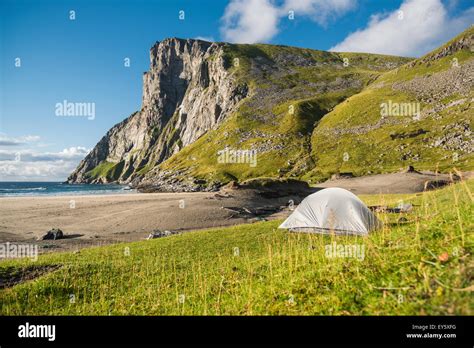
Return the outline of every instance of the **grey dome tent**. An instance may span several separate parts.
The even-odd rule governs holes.
[[[370,232],[381,227],[382,223],[377,218],[358,197],[351,192],[341,188],[327,188],[321,190],[306,197],[293,212],[279,227],[292,231],[301,232],[308,232],[328,234],[332,233],[339,234],[345,234],[366,235]]]

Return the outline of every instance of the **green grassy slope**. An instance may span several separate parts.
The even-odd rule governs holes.
[[[337,106],[320,121],[312,136],[312,160],[315,164],[314,168],[303,177],[307,179],[320,180],[338,172],[353,172],[358,175],[395,171],[411,164],[420,169],[431,169],[448,170],[453,167],[471,170],[474,166],[474,146],[471,132],[474,120],[474,91],[472,87],[474,71],[474,53],[468,47],[460,48],[455,45],[462,40],[474,42],[474,29],[471,28],[442,47],[423,57],[392,71],[385,73],[360,93],[356,94]],[[390,102],[395,103],[419,103],[421,112],[418,120],[412,113],[405,116],[388,116],[381,119],[381,104]]]
[[[147,176],[152,177],[159,171],[180,171],[179,179],[194,178],[205,179],[209,183],[263,177],[290,177],[316,182],[324,180],[337,172],[352,172],[356,175],[397,171],[409,165],[422,169],[447,171],[454,167],[469,170],[474,166],[474,145],[472,141],[473,101],[472,77],[474,69],[473,53],[465,43],[473,41],[474,29],[471,28],[441,47],[420,59],[412,60],[405,58],[366,54],[325,52],[281,46],[263,45],[226,45],[226,58],[230,69],[239,82],[250,86],[251,95],[242,102],[240,108],[217,129],[209,132],[197,141],[179,152],[150,172]],[[217,163],[217,152],[227,147],[237,150],[257,149],[258,153],[258,165],[252,168],[247,164]],[[404,116],[381,116],[381,104],[391,102],[420,108],[419,119],[413,109]]]
[[[399,215],[385,214],[380,216],[386,223],[384,228],[364,238],[360,237],[329,236],[292,233],[277,229],[279,221],[258,223],[189,233],[154,240],[87,249],[74,253],[52,254],[41,256],[38,261],[18,260],[0,262],[0,274],[4,275],[30,266],[61,265],[59,269],[37,279],[0,291],[0,314],[5,315],[90,315],[160,315],[224,315],[311,314],[322,315],[432,315],[451,314],[472,315],[472,267],[474,215],[473,200],[474,180],[446,187],[442,190],[413,195],[378,195],[361,197],[368,204],[397,204],[400,200],[416,204],[414,212],[405,216],[409,223],[397,224]],[[334,242],[340,244],[358,244],[365,247],[364,259],[360,261],[353,258],[329,258],[325,256],[325,246]]]
[[[216,129],[207,133],[193,144],[189,145],[147,174],[151,178],[159,171],[179,171],[182,178],[193,177],[207,180],[209,182],[224,182],[259,177],[297,177],[308,171],[314,165],[311,161],[311,135],[315,125],[320,119],[337,105],[349,97],[359,92],[382,73],[401,65],[411,60],[406,58],[368,54],[343,54],[282,46],[262,45],[236,45],[226,44],[224,48],[227,67],[233,74],[238,84],[246,84],[250,89],[250,96],[242,101],[238,110]],[[218,163],[216,154],[226,146],[235,150],[247,150],[254,149],[258,151],[258,165],[252,168],[247,164]],[[350,64],[346,66],[346,58]]]

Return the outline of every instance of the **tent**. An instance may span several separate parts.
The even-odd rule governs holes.
[[[291,231],[302,232],[346,234],[365,235],[372,231],[381,227],[382,223],[376,217],[358,197],[349,191],[341,188],[327,188],[321,190],[306,197],[293,212],[279,227],[287,229]]]

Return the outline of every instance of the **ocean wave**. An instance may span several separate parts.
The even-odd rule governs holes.
[[[121,194],[125,195],[131,193],[136,193],[136,190],[87,190],[83,191],[79,190],[69,191],[54,191],[56,190],[48,191],[41,190],[33,191],[28,191],[16,192],[12,191],[6,192],[2,192],[0,188],[0,197],[17,197],[40,196],[77,196],[100,195],[117,194]]]
[[[90,195],[124,194],[136,192],[136,190],[129,187],[130,186],[116,185],[66,185],[58,183],[39,184],[30,183],[29,185],[20,183],[14,184],[0,182],[0,197],[25,196],[64,196],[71,195],[75,196]]]
[[[35,187],[33,188],[0,188],[0,192],[4,192],[21,191],[42,191],[48,189],[44,187]]]

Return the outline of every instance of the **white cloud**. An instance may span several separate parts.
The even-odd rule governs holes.
[[[209,37],[205,36],[199,36],[195,37],[196,40],[200,40],[209,42],[213,42],[215,41],[214,37],[210,36]]]
[[[65,161],[32,163],[28,162],[20,162],[0,163],[0,181],[64,181],[75,168],[77,163],[75,164]]]
[[[329,21],[341,16],[356,7],[356,0],[334,0],[330,1],[326,0],[286,0],[283,6],[283,11],[285,15],[291,10],[295,12],[295,17],[300,16],[306,16],[308,17],[322,26],[326,26]]]
[[[45,152],[39,153],[35,151],[28,149],[16,151],[4,150],[0,150],[0,161],[17,161],[17,158],[21,158],[22,161],[33,162],[39,162],[61,160],[76,160],[84,158],[88,154],[89,150],[84,147],[70,147],[63,150],[59,152]]]
[[[64,156],[67,158],[75,157],[80,156],[84,157],[84,156],[88,154],[90,150],[89,150],[84,147],[76,146],[78,147],[70,147],[62,150],[59,154]]]
[[[223,23],[221,30],[222,35],[225,41],[244,43],[251,43],[267,41],[277,34],[278,30],[279,11],[270,0],[232,0],[226,8],[223,16],[221,19]]]
[[[273,0],[232,0],[228,5],[221,20],[223,24],[221,28],[222,37],[226,41],[241,43],[249,43],[266,42],[273,38],[278,32],[278,26],[281,18],[288,16],[288,11],[294,11],[295,17],[308,17],[324,27],[329,21],[342,15],[354,8],[356,4],[356,0],[286,0],[277,5]]]
[[[61,181],[66,179],[70,173],[74,170],[77,165],[87,154],[90,150],[83,147],[70,147],[58,152],[46,152],[40,153],[30,149],[20,150],[21,151],[0,150],[0,181],[31,181],[40,180]]]
[[[432,50],[467,28],[474,20],[474,6],[453,18],[448,16],[448,11],[440,0],[405,0],[399,9],[388,14],[374,14],[366,28],[352,33],[341,42],[330,49],[331,51],[346,52],[361,52],[408,56],[420,56]]]
[[[36,142],[40,140],[40,137],[35,135],[29,135],[18,137],[9,137],[6,135],[2,133],[0,133],[0,146],[15,146],[24,145],[28,143],[31,143]]]

